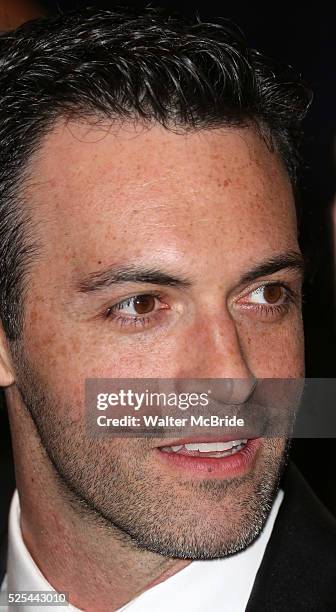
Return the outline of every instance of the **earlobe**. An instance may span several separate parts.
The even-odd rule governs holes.
[[[15,380],[13,367],[11,362],[10,355],[7,342],[1,323],[0,324],[0,387],[6,387],[11,385]]]

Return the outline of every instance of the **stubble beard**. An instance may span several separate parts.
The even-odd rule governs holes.
[[[52,466],[59,490],[65,502],[71,505],[79,517],[103,528],[107,537],[114,537],[126,547],[148,550],[170,558],[199,560],[221,558],[237,553],[251,544],[262,531],[272,506],[289,453],[290,440],[276,438],[264,440],[262,452],[253,470],[242,477],[222,480],[212,479],[197,481],[188,479],[180,480],[161,475],[150,462],[149,442],[144,439],[135,441],[128,438],[121,439],[110,436],[106,438],[90,438],[83,421],[71,421],[71,403],[58,402],[53,396],[51,389],[46,390],[26,361],[19,377],[18,388],[24,405],[35,426],[38,442],[43,448]]]

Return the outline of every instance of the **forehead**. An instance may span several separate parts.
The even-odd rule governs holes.
[[[135,258],[143,246],[161,249],[163,244],[172,249],[188,242],[196,248],[212,248],[225,242],[231,247],[239,245],[247,251],[246,236],[252,246],[262,243],[267,251],[278,238],[280,248],[288,246],[288,241],[296,240],[296,222],[292,191],[288,177],[277,154],[270,152],[261,138],[250,128],[217,129],[186,134],[176,134],[156,125],[149,128],[131,125],[109,125],[69,122],[59,124],[47,137],[31,164],[31,178],[27,192],[33,215],[40,224],[46,254],[55,260],[55,255],[66,252],[86,265],[95,256],[108,259],[112,250],[122,247],[132,251]]]

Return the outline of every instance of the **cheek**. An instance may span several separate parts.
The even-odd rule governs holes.
[[[254,325],[246,324],[239,326],[238,332],[240,343],[242,350],[251,370],[257,378],[299,378],[304,377],[305,373],[304,358],[304,340],[303,327],[301,315],[297,314],[287,318],[276,324],[262,323],[258,323]]]
[[[40,316],[27,319],[24,343],[29,349],[27,359],[31,368],[43,389],[49,389],[53,402],[58,404],[59,410],[71,411],[71,420],[79,420],[85,408],[85,382],[87,378],[146,378],[167,376],[175,376],[169,369],[175,362],[171,355],[181,354],[177,349],[179,342],[175,336],[166,342],[164,337],[146,344],[140,334],[132,336],[132,342],[114,334],[106,326],[106,331],[95,331],[95,327],[63,320],[54,310],[52,317],[49,309],[44,309]],[[167,365],[167,355],[170,356]]]

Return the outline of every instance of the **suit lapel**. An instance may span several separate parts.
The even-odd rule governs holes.
[[[245,612],[329,612],[336,609],[336,522],[315,496],[295,466],[290,464],[283,482],[285,496],[281,506],[261,565],[259,569],[247,607]]]

